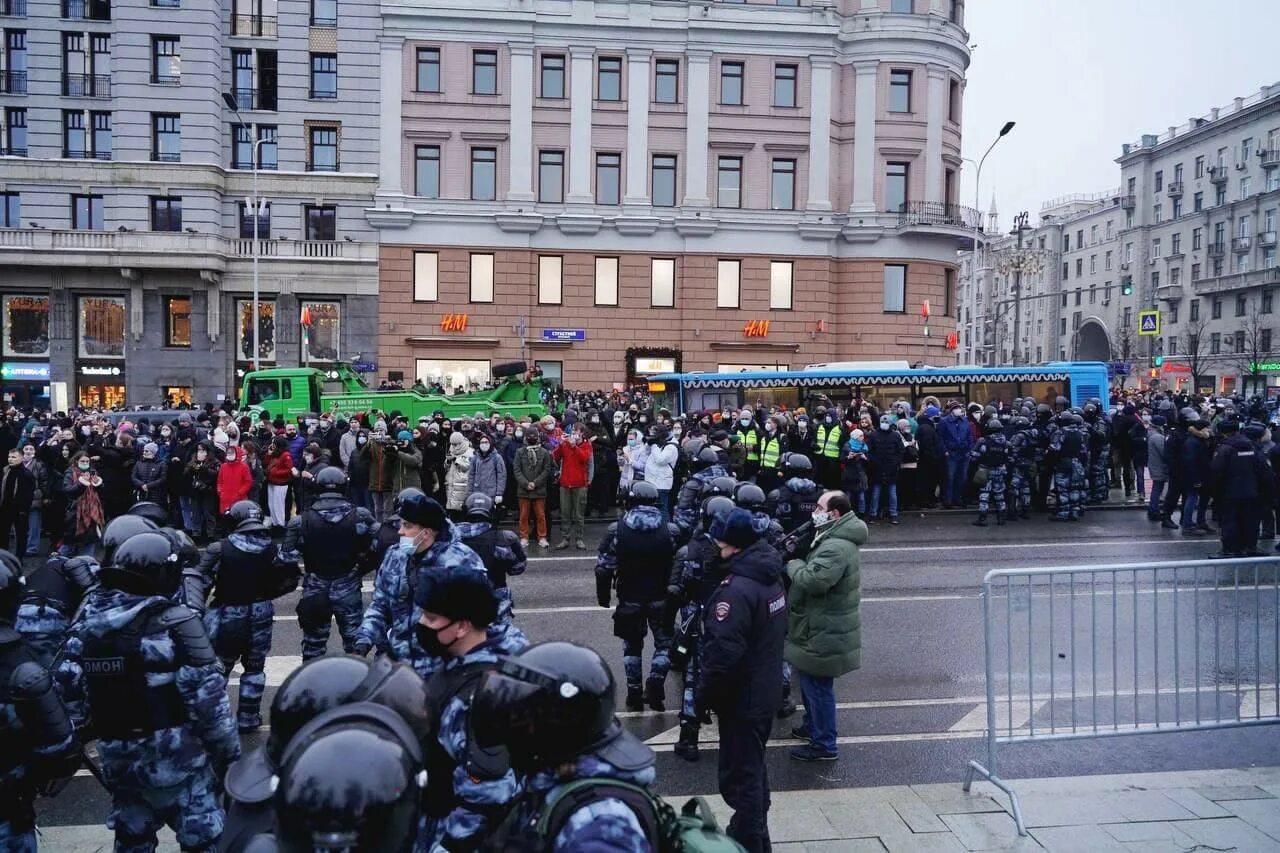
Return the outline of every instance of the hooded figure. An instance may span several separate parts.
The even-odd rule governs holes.
[[[469,494],[468,485],[472,458],[474,451],[470,442],[466,436],[459,432],[450,435],[445,474],[446,510],[460,515],[464,507],[466,498]]]

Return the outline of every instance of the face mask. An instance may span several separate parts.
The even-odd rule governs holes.
[[[613,424],[620,424],[623,422],[624,418],[622,414],[618,413],[613,416]]]
[[[315,461],[313,456],[308,454],[309,455],[304,455],[304,460],[306,464],[310,465]]]
[[[889,430],[891,425],[888,423],[882,423],[879,425],[880,429],[885,431]]]
[[[671,429],[672,436],[677,438],[681,436],[684,431],[679,427]]]
[[[826,511],[820,509],[813,511],[812,518],[815,527],[820,527],[826,524],[830,519],[830,514]]]
[[[462,428],[462,432],[466,433],[471,431],[472,427],[464,424]]]
[[[594,417],[590,418],[590,423],[593,424],[599,424],[600,422],[599,418],[597,417]]]
[[[88,461],[82,461],[78,463],[78,469],[82,471],[88,471],[91,467],[91,463]]]
[[[414,624],[414,636],[422,650],[433,657],[443,657],[447,655],[448,649],[453,643],[445,644],[439,640],[439,631],[446,630],[457,623],[451,622],[442,628],[437,630],[420,623]]]
[[[744,426],[748,426],[751,422],[751,418],[747,416],[739,418],[739,423]]]
[[[422,533],[417,536],[401,536],[397,546],[402,554],[407,557],[413,555],[416,551]]]
[[[518,429],[514,431],[514,438],[522,438],[524,435],[524,430]]]
[[[91,432],[91,428],[87,426],[81,428],[82,434],[88,436]]]
[[[637,447],[640,443],[640,439],[636,438],[627,438],[627,445],[630,447]]]
[[[160,431],[160,435],[165,438],[171,437],[171,430],[165,429]]]
[[[648,420],[646,416],[640,416],[639,421],[639,423],[643,424],[647,423],[647,419]]]
[[[368,440],[366,436],[358,436],[357,439],[357,444],[361,445],[366,444]]]
[[[488,452],[491,448],[491,444],[485,440],[484,442],[480,442],[479,447],[480,451],[484,452]]]
[[[776,431],[776,427],[773,423],[766,424],[766,432],[772,433]]]
[[[961,409],[952,409],[951,413],[953,417],[961,417],[963,413]]]
[[[569,440],[572,445],[576,445],[580,443],[580,439],[578,435],[574,434],[569,437]]]

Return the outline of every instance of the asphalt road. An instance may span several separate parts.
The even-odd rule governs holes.
[[[979,530],[969,525],[973,514],[904,515],[901,526],[875,525],[862,555],[862,669],[837,681],[840,760],[813,766],[788,760],[789,730],[800,718],[777,721],[768,753],[770,779],[776,791],[960,781],[968,759],[985,759],[986,712],[981,591],[983,575],[996,568],[1071,566],[1198,559],[1217,549],[1214,540],[1186,539],[1147,521],[1143,512],[1116,509],[1089,512],[1081,524],[1052,524],[1042,519]],[[1162,705],[1162,719],[1193,714],[1198,697],[1202,718],[1276,714],[1276,653],[1266,640],[1274,626],[1280,595],[1271,577],[1252,593],[1252,575],[1244,575],[1245,594],[1205,588],[1197,599],[1181,589],[1181,611],[1173,617],[1169,588],[1148,595],[1117,589],[1116,624],[1098,632],[1106,641],[1118,637],[1117,681],[1110,682],[1109,645],[1098,680],[1102,709],[1090,702],[1094,673],[1082,659],[1093,659],[1067,636],[1065,601],[1084,629],[1089,594],[1109,599],[1111,590],[1055,589],[1058,621],[1049,630],[1046,585],[1007,606],[1019,650],[1031,636],[1037,672],[1008,683],[1003,662],[997,667],[998,721],[1018,735],[1069,724],[1073,707],[1077,724],[1124,725]],[[1200,769],[1280,764],[1280,743],[1271,727],[1015,744],[1000,748],[1000,772],[1009,777]],[[621,676],[621,643],[611,635],[610,611],[595,605],[592,573],[594,551],[543,552],[535,547],[526,575],[512,579],[517,622],[532,640],[569,639],[598,649]],[[626,727],[649,742],[658,753],[659,790],[673,795],[716,791],[715,729],[705,729],[702,761],[690,765],[671,753],[677,730],[678,682],[674,676],[668,681],[668,712],[621,713]],[[98,783],[82,772],[61,796],[39,803],[40,823],[48,828],[101,824],[109,803]],[[264,708],[268,708],[277,685],[299,662],[300,633],[294,614],[296,595],[277,601],[277,619]],[[1233,623],[1214,616],[1245,614],[1241,659],[1229,659],[1235,646],[1226,641],[1209,650],[1214,625],[1228,632]],[[1180,625],[1182,658],[1175,679],[1167,650],[1160,664],[1148,666],[1146,655],[1168,646],[1174,622]],[[1066,694],[1067,668],[1078,675],[1076,701]],[[1056,665],[1053,696],[1042,669],[1051,657]],[[246,750],[261,743],[266,730],[244,738]],[[1250,640],[1256,614],[1263,641],[1255,647]],[[1166,610],[1154,619],[1146,615],[1153,598]],[[588,544],[593,548],[605,528],[592,524]],[[1139,654],[1139,679],[1133,680],[1133,655]],[[1029,610],[1034,618],[1029,632],[1023,622]],[[1199,693],[1193,689],[1195,672],[1201,673]],[[339,650],[335,629],[329,649]]]

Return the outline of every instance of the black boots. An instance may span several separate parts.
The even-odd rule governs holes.
[[[996,516],[996,520],[997,526],[1004,526],[1006,523],[1006,516],[1005,512],[1001,511],[997,511]]]
[[[987,513],[981,512],[978,516],[972,523],[973,526],[984,527],[988,526],[987,523]]]
[[[644,706],[643,695],[640,687],[628,685],[625,703],[626,710],[631,711],[644,711]]]
[[[699,728],[697,722],[684,721],[680,722],[680,731],[679,738],[674,747],[674,753],[679,757],[690,762],[697,762],[699,759],[698,742]]]
[[[656,679],[651,677],[647,680],[645,688],[645,699],[651,709],[655,711],[665,711],[665,681],[661,679]]]

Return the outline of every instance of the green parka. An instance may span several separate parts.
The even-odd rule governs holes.
[[[814,545],[805,559],[790,560],[785,568],[792,582],[788,594],[789,621],[784,653],[785,660],[801,672],[815,677],[837,677],[860,667],[860,570],[859,547],[868,541],[868,528],[862,520],[850,513],[841,517],[819,532]]]

